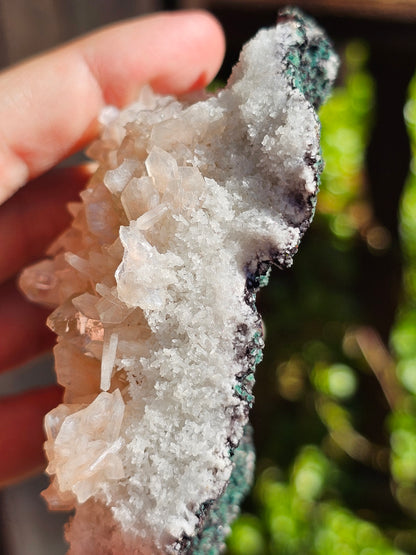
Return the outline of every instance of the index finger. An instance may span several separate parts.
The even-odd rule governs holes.
[[[0,204],[30,179],[47,170],[92,139],[97,130],[97,116],[105,103],[121,106],[134,99],[140,87],[149,82],[157,92],[178,94],[206,85],[218,70],[224,51],[224,38],[218,23],[208,13],[196,11],[154,15],[115,25],[68,44],[44,55],[19,65],[0,74]]]

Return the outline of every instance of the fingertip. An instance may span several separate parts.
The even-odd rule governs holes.
[[[184,10],[176,12],[163,12],[139,18],[114,25],[95,34],[84,38],[79,44],[89,67],[99,84],[106,103],[122,106],[134,100],[143,84],[151,84],[155,91],[164,94],[182,94],[206,85],[213,79],[221,65],[225,49],[225,39],[221,25],[213,15],[203,10]]]
[[[222,63],[225,51],[225,36],[219,21],[209,12],[202,10],[193,10],[167,14],[176,29],[174,42],[182,63],[176,65],[175,71],[160,74],[150,82],[157,92],[169,94],[181,94],[202,88],[211,82],[217,73]]]
[[[219,23],[209,12],[196,11],[163,12],[112,25],[13,68],[4,73],[0,79],[0,115],[5,146],[0,146],[0,177],[7,185],[0,185],[0,204],[28,180],[46,171],[61,160],[90,141],[97,132],[96,119],[104,104],[114,104],[121,107],[136,99],[140,88],[145,84],[151,84],[157,93],[182,94],[202,87],[212,80],[221,64],[225,48],[224,34]]]
[[[221,66],[224,56],[226,45],[224,32],[220,23],[211,13],[201,10],[194,10],[181,14],[187,19],[184,23],[185,27],[186,37],[188,36],[190,61],[197,67],[201,59],[205,60],[205,65],[204,72],[199,74],[199,81],[196,80],[187,85],[188,90],[197,84],[200,88],[209,84],[216,75]],[[186,90],[180,92],[187,92]]]

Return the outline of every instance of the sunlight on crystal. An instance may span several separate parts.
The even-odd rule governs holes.
[[[87,150],[100,164],[81,195],[82,203],[71,207],[75,223],[52,246],[54,271],[31,275],[26,289],[44,291],[50,277],[56,303],[47,325],[60,336],[55,351],[57,379],[65,388],[64,403],[46,416],[48,469],[53,481],[44,495],[52,507],[75,507],[76,511],[65,535],[74,553],[183,553],[212,537],[219,550],[252,478],[254,461],[247,415],[253,403],[254,368],[262,358],[262,325],[254,304],[257,289],[266,283],[271,262],[288,268],[313,215],[321,168],[319,122],[314,108],[328,95],[339,64],[320,31],[296,12],[288,14],[276,28],[261,31],[245,48],[228,87],[214,96],[200,92],[182,99],[154,94],[150,87],[142,88],[138,100],[123,110],[105,109],[102,136]],[[313,474],[311,469],[297,479],[313,491]],[[319,66],[319,82],[311,83],[309,64]],[[299,79],[307,83],[305,94],[294,85]],[[301,52],[299,59],[286,55],[295,50]],[[293,387],[285,389],[293,398]]]
[[[62,405],[50,412],[46,417],[45,424],[47,435],[47,450],[50,462],[46,472],[55,473],[60,490],[64,492],[71,491],[81,503],[85,501],[104,485],[106,480],[118,480],[124,476],[123,466],[118,453],[122,444],[119,434],[124,413],[124,403],[120,393],[118,389],[113,393],[101,393],[89,406],[71,412]],[[72,455],[69,459],[68,452]]]

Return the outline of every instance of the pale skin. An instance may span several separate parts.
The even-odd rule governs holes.
[[[17,289],[16,278],[24,267],[42,257],[48,245],[70,222],[65,203],[76,200],[89,175],[87,168],[54,169],[55,165],[72,153],[82,149],[98,132],[97,116],[105,104],[125,105],[134,99],[143,84],[149,83],[157,92],[179,94],[203,87],[214,77],[220,66],[224,52],[224,37],[218,22],[206,12],[193,11],[153,15],[117,24],[94,33],[0,73],[0,372],[9,371],[52,347],[55,339],[45,326],[48,311],[26,301]],[[12,483],[40,470],[44,465],[42,420],[45,414],[60,402],[62,393],[58,385],[0,399],[0,485]]]

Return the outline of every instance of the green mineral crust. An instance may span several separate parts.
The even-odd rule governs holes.
[[[213,555],[219,552],[224,546],[224,540],[230,530],[229,526],[238,514],[240,505],[250,488],[254,467],[255,456],[252,439],[252,431],[248,424],[238,447],[231,456],[234,464],[234,468],[229,481],[224,493],[214,502],[212,502],[207,512],[208,516],[204,520],[203,528],[189,543],[188,553],[196,555]]]
[[[332,45],[324,35],[318,31],[313,33],[314,25],[312,20],[305,18],[299,10],[293,8],[284,10],[280,13],[279,22],[290,21],[297,23],[297,43],[289,48],[286,57],[285,62],[289,79],[293,88],[298,89],[313,106],[317,110],[329,95],[332,89],[333,77],[327,70],[327,65],[333,57]]]
[[[57,379],[65,389],[64,401],[45,417],[46,449],[51,484],[44,494],[51,508],[75,511],[66,530],[71,554],[100,553],[131,555],[170,553],[216,554],[223,548],[224,539],[253,478],[254,454],[248,417],[253,401],[254,369],[262,358],[263,341],[261,321],[254,304],[257,291],[268,282],[271,266],[289,267],[313,215],[322,164],[319,141],[320,125],[315,111],[328,94],[337,70],[337,59],[321,29],[295,9],[283,10],[276,27],[261,30],[245,47],[226,87],[215,95],[202,94],[178,98],[158,95],[145,86],[136,102],[122,111],[110,106],[102,113],[103,132],[87,153],[100,164],[77,203],[70,205],[74,223],[49,249],[49,258],[24,271],[20,284],[30,298],[54,308],[47,325],[59,336],[54,350]]]

